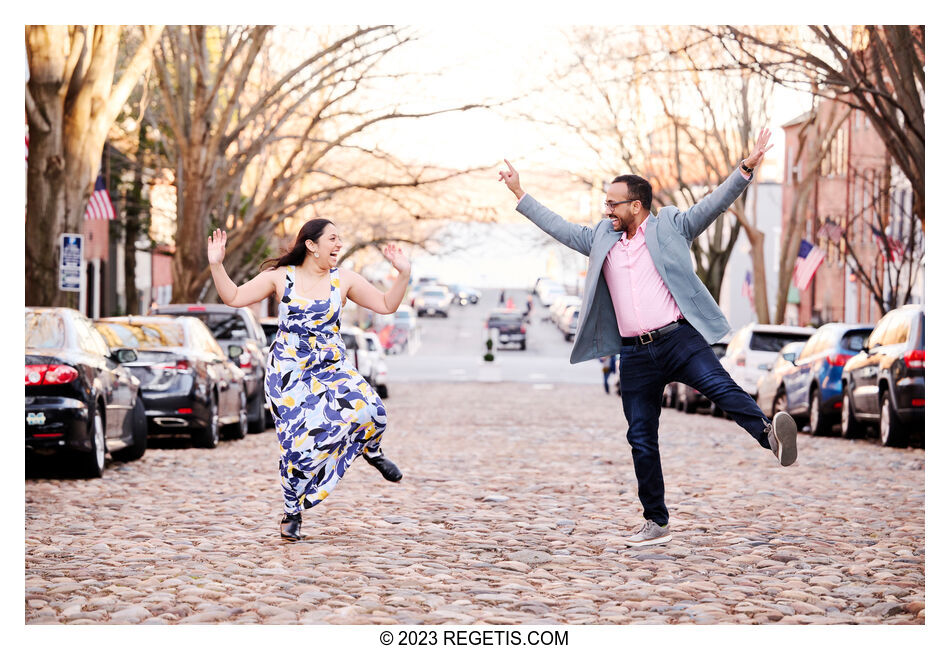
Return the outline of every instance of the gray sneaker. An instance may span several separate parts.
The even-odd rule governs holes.
[[[669,524],[664,526],[660,526],[651,520],[647,520],[638,532],[626,540],[626,545],[636,547],[661,544],[668,542],[672,539]]]
[[[797,460],[797,445],[796,441],[798,430],[794,419],[787,412],[779,411],[774,417],[771,425],[769,425],[768,439],[771,449],[780,462],[781,466],[789,466]]]

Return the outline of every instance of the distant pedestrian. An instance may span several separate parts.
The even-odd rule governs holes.
[[[531,316],[533,309],[533,298],[529,295],[526,301],[526,308],[525,306],[524,316],[526,323],[530,324],[531,320]]]
[[[498,305],[504,305],[506,299],[505,292],[504,288],[500,290]]]
[[[558,241],[591,258],[570,362],[574,363],[619,352],[621,394],[645,524],[626,543],[634,547],[671,541],[658,442],[658,426],[663,389],[668,382],[678,381],[697,388],[742,426],[763,448],[771,450],[783,467],[793,464],[797,457],[797,427],[791,415],[780,410],[770,422],[749,394],[742,390],[722,367],[710,345],[729,331],[729,324],[712,296],[694,272],[690,244],[725,212],[751,182],[754,168],[761,162],[768,148],[769,130],[762,130],[750,156],[714,191],[686,211],[667,206],[652,215],[653,188],[647,180],[634,174],[617,176],[607,188],[603,219],[592,227],[568,222],[522,190],[518,173],[506,159],[508,170],[498,174],[518,200],[517,210]]]
[[[610,376],[616,372],[616,355],[610,355],[606,357],[599,357],[602,364],[602,369],[604,381],[604,387],[605,393],[610,394],[609,381]]]
[[[377,393],[347,360],[346,350],[339,329],[341,309],[345,299],[381,314],[395,313],[409,284],[410,263],[399,247],[389,243],[382,252],[399,273],[392,286],[385,295],[357,273],[336,267],[342,242],[333,223],[325,219],[313,219],[302,225],[292,249],[282,257],[265,261],[260,267],[270,267],[238,288],[228,276],[223,265],[227,235],[218,229],[208,239],[208,257],[215,286],[224,303],[236,307],[254,304],[274,293],[279,300],[279,328],[267,359],[266,389],[271,402],[281,451],[279,466],[284,498],[284,515],[280,523],[281,538],[294,541],[301,539],[301,512],[322,502],[334,488],[356,457],[360,455],[380,471],[384,478],[395,483],[403,477],[397,466],[383,455],[380,444],[387,422],[387,413]]]

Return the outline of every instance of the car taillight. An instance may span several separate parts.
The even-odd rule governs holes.
[[[746,364],[746,360],[745,356],[738,356],[736,359],[736,365],[739,366],[745,366]]]
[[[909,368],[925,369],[925,350],[914,350],[905,354],[903,358],[906,366]]]
[[[159,367],[162,369],[173,370],[186,371],[190,369],[191,365],[189,361],[184,359],[180,359],[173,364],[169,363]]]
[[[239,360],[239,364],[242,369],[250,369],[252,366],[250,353],[245,352],[240,355]]]
[[[522,334],[526,333],[526,327],[523,323],[520,328],[520,331]]]
[[[71,366],[59,364],[35,364],[25,366],[25,385],[54,385],[67,384],[78,378],[79,374],[77,370]]]
[[[827,361],[830,366],[844,366],[851,357],[850,355],[840,354],[830,355],[827,357]]]
[[[921,407],[925,406],[925,401],[924,397],[919,399],[912,399],[910,404],[914,407]]]

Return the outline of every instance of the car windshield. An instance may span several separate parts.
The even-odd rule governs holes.
[[[184,328],[177,322],[170,320],[166,322],[142,322],[138,323],[102,322],[94,323],[97,329],[111,348],[121,347],[143,349],[166,347],[185,347],[185,337]]]
[[[841,341],[841,347],[846,350],[856,352],[860,352],[872,330],[872,329],[857,330],[853,330],[846,332]]]
[[[443,297],[446,293],[440,289],[428,289],[423,292],[423,296],[432,297]]]
[[[801,333],[801,334],[782,332],[759,332],[753,331],[750,342],[750,349],[754,351],[763,351],[776,352],[780,351],[782,347],[788,343],[796,341],[806,341],[811,335],[811,333]]]
[[[198,318],[207,325],[215,339],[219,340],[226,339],[242,339],[250,337],[243,320],[238,314],[207,312],[188,312],[188,315]]]
[[[65,325],[60,315],[50,312],[26,312],[25,317],[25,346],[29,348],[55,349],[66,347],[66,336]]]

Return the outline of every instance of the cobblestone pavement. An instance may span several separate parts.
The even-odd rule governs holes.
[[[784,469],[732,421],[665,410],[661,418],[661,444],[674,539],[669,545],[631,550],[622,543],[642,522],[620,400],[591,385],[470,384],[393,384],[387,404],[391,424],[383,447],[406,474],[401,484],[389,484],[370,466],[359,459],[327,501],[304,514],[305,542],[279,542],[277,524],[282,506],[277,480],[277,444],[272,431],[210,449],[151,448],[141,462],[110,465],[103,480],[29,479],[26,484],[25,615],[26,623],[344,623],[349,624],[924,623],[924,452],[919,449],[883,449],[870,442],[800,436],[799,463]]]

